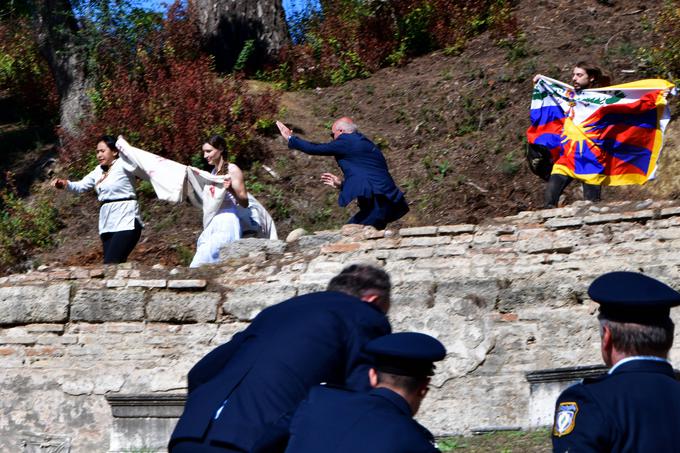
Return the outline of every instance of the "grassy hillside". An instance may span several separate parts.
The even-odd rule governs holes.
[[[639,49],[649,47],[654,19],[663,6],[660,1],[520,0],[513,9],[524,37],[510,45],[484,34],[469,42],[462,52],[438,51],[414,60],[404,66],[384,69],[367,78],[328,88],[283,93],[280,119],[293,127],[300,136],[315,141],[327,141],[330,124],[337,116],[353,116],[361,131],[382,147],[396,183],[405,191],[412,211],[394,227],[482,222],[486,219],[541,208],[544,183],[528,171],[523,157],[533,74],[540,73],[568,82],[574,62],[584,59],[600,62],[617,83],[643,78],[646,69],[640,66]],[[309,156],[288,150],[283,140],[274,134],[259,140],[267,155],[263,162],[243,162],[249,188],[270,210],[283,237],[298,226],[313,230],[340,227],[356,208],[339,209],[334,190],[318,183],[321,172],[340,172],[333,159]],[[199,212],[188,205],[172,206],[156,201],[148,190],[143,190],[140,198],[147,226],[131,259],[151,265],[160,262],[170,265],[186,263],[192,254],[201,228]],[[56,248],[33,258],[34,263],[86,264],[102,262],[97,230],[97,204],[93,194],[78,196],[51,191],[39,178],[31,184],[30,193],[49,196],[59,211],[60,230]],[[672,121],[657,180],[643,187],[604,188],[604,200],[679,197],[680,183],[675,176],[680,170],[680,125]],[[44,144],[36,143],[21,151],[37,160],[43,157]],[[567,203],[581,198],[578,183],[567,188]],[[11,120],[0,128],[3,139],[13,133]],[[258,90],[263,82],[252,82],[251,89]],[[62,175],[58,165],[51,170]]]

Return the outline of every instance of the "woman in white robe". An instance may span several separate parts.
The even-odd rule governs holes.
[[[237,210],[237,206],[248,207],[248,195],[245,186],[243,173],[239,167],[227,161],[226,141],[220,135],[213,135],[202,146],[204,158],[213,166],[212,174],[229,176],[224,180],[224,188],[227,189],[223,202],[219,210],[198,238],[196,253],[189,267],[197,267],[203,264],[208,264],[218,262],[220,249],[229,243],[241,239],[241,228]],[[211,190],[212,186],[206,185],[204,190]]]

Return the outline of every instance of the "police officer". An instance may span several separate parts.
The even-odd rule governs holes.
[[[365,390],[370,389],[367,373],[371,363],[362,351],[367,341],[391,333],[391,328],[385,315],[390,305],[390,279],[383,270],[367,265],[350,265],[330,281],[327,291],[299,296],[269,307],[256,316],[249,327],[201,359],[189,372],[187,402],[169,443],[170,453],[205,452],[249,452],[256,443],[281,416],[292,413],[313,386],[323,382]]]
[[[600,325],[602,357],[611,370],[603,377],[587,380],[564,391],[557,400],[553,430],[553,452],[680,452],[680,383],[675,378],[673,368],[667,359],[673,341],[674,325],[670,317],[670,308],[680,304],[680,294],[668,286],[643,274],[632,272],[612,272],[599,277],[591,284],[588,293],[592,300],[600,304]]]
[[[366,344],[366,351],[375,357],[374,367],[368,372],[372,390],[368,392],[354,392],[321,386],[313,388],[305,402],[301,403],[293,417],[290,429],[290,439],[286,453],[430,453],[439,451],[434,445],[432,433],[412,419],[428,391],[428,387],[434,367],[433,362],[441,360],[446,356],[446,349],[438,340],[425,334],[410,332],[402,332],[381,337]]]

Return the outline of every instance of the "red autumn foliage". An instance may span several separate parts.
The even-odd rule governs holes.
[[[243,80],[235,77],[219,78],[214,70],[211,58],[199,53],[198,36],[195,19],[190,10],[184,10],[178,2],[171,9],[167,18],[159,29],[146,36],[143,43],[139,43],[134,55],[129,56],[127,65],[111,66],[111,75],[100,83],[95,99],[96,115],[81,124],[81,134],[76,137],[65,136],[62,157],[73,166],[80,167],[86,162],[98,136],[103,134],[124,135],[133,145],[183,163],[192,163],[192,158],[200,153],[200,146],[209,135],[216,133],[223,135],[227,141],[230,153],[239,159],[249,150],[258,127],[277,112],[278,96],[270,92],[250,94]]]

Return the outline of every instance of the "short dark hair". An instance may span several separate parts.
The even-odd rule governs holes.
[[[594,79],[592,83],[590,84],[590,88],[594,88],[607,86],[611,84],[610,77],[605,74],[601,68],[595,65],[588,61],[580,61],[574,66],[582,69],[586,72],[588,76]]]
[[[339,274],[332,278],[327,287],[327,291],[336,291],[345,293],[360,298],[370,291],[377,292],[380,298],[386,301],[390,300],[391,283],[389,275],[383,270],[370,265],[355,264],[344,268]]]
[[[220,135],[214,134],[207,139],[205,143],[207,143],[220,151],[224,159],[227,159],[228,155],[226,140]]]
[[[118,153],[118,149],[116,147],[116,139],[114,136],[110,135],[101,135],[98,140],[97,143],[102,142],[104,142],[109,149],[114,152]]]
[[[401,389],[408,393],[413,393],[419,390],[424,385],[428,383],[429,379],[427,376],[406,376],[394,374],[376,370],[378,384],[385,384],[390,387]]]
[[[674,324],[669,318],[666,323],[651,325],[613,321],[601,316],[599,316],[601,327],[607,326],[611,332],[613,346],[618,350],[629,355],[643,355],[666,356],[672,347],[674,332]]]

